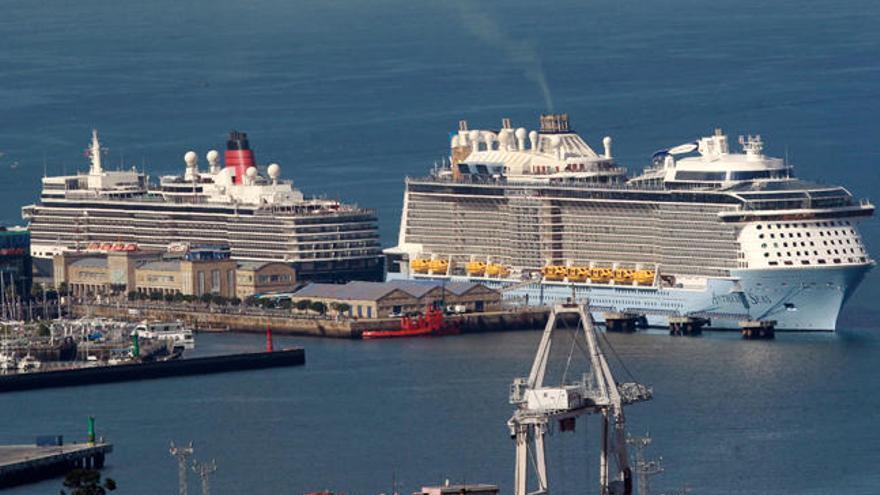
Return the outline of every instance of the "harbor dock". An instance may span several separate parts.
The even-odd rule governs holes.
[[[365,330],[370,330],[399,328],[400,318],[342,319],[298,316],[278,310],[259,312],[229,312],[164,304],[150,306],[128,307],[124,305],[94,305],[74,307],[73,314],[78,317],[104,317],[134,321],[147,319],[165,321],[180,320],[193,329],[223,330],[264,333],[268,324],[276,334],[298,335],[358,339]],[[529,330],[543,327],[547,319],[549,309],[541,307],[523,307],[515,310],[466,313],[446,316],[448,320],[457,324],[462,333],[475,333],[506,330]]]
[[[64,475],[71,470],[76,468],[99,469],[103,467],[106,455],[113,451],[113,445],[109,443],[88,443],[84,444],[58,445],[39,446],[35,445],[10,445],[0,446],[0,488],[35,482],[45,479]]]

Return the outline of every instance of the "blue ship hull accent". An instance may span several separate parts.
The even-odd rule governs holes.
[[[485,278],[452,276],[450,280],[479,282],[496,289],[506,289],[503,296],[507,301],[531,305],[546,305],[560,303],[570,299],[589,300],[596,321],[604,321],[603,312],[626,311],[645,315],[649,326],[667,327],[669,316],[684,315],[710,317],[712,328],[737,329],[741,320],[776,320],[776,330],[813,331],[834,331],[841,308],[873,265],[864,264],[829,267],[802,267],[790,269],[731,270],[731,278],[709,278],[701,288],[664,288],[594,284],[574,284],[559,282],[516,283]],[[434,278],[426,276],[420,279]]]

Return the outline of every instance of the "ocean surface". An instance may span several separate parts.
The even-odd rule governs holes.
[[[8,0],[0,20],[0,224],[20,224],[20,207],[38,198],[40,176],[86,169],[84,153],[92,127],[100,131],[109,167],[144,167],[152,176],[183,171],[183,153],[222,147],[228,129],[247,130],[259,162],[280,162],[283,174],[309,194],[335,197],[379,210],[383,244],[396,242],[404,176],[422,175],[448,151],[448,134],[464,118],[473,126],[498,126],[503,116],[531,130],[542,112],[567,112],[574,128],[596,147],[610,134],[616,159],[635,172],[647,164],[653,151],[723,129],[732,135],[760,133],[769,154],[788,157],[801,177],[846,186],[858,197],[872,198],[880,185],[880,29],[880,4],[872,1],[652,1],[467,2],[218,0],[128,2]],[[176,468],[167,453],[167,441],[195,440],[200,457],[218,459],[213,493],[296,493],[327,488],[354,494],[389,492],[395,475],[407,490],[444,479],[497,482],[510,493],[514,448],[506,433],[508,382],[527,368],[539,334],[528,332],[382,343],[290,340],[307,347],[308,365],[304,368],[5,395],[0,396],[0,442],[26,441],[41,433],[81,433],[87,414],[96,414],[100,430],[118,444],[108,471],[128,494],[174,493]],[[655,386],[656,401],[633,407],[628,417],[636,432],[650,430],[668,471],[654,485],[672,490],[687,485],[696,493],[880,493],[878,334],[880,275],[873,271],[845,308],[837,335],[783,335],[773,343],[740,342],[733,334],[674,340],[659,334],[614,337],[612,342],[636,376]],[[581,492],[595,482],[597,469],[580,452],[595,454],[595,427],[555,438],[566,453],[550,453],[559,494]],[[260,347],[258,336],[203,336],[202,352]],[[880,226],[874,219],[860,227],[871,254],[880,254]],[[57,482],[8,492],[56,493]]]

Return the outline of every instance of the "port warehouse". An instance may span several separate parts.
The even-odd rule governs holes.
[[[94,252],[66,252],[53,257],[54,284],[58,288],[64,283],[74,295],[104,295],[123,292],[156,293],[163,295],[174,294],[200,296],[211,294],[229,298],[237,297],[241,299],[257,294],[293,290],[297,283],[296,271],[289,265],[281,262],[239,262],[230,257],[228,247],[196,247],[181,253],[171,253],[161,250],[145,250]]]
[[[481,312],[498,310],[501,305],[501,293],[479,283],[463,282],[416,281],[397,280],[386,282],[353,281],[343,285],[335,284],[311,283],[295,292],[270,297],[289,299],[294,305],[302,301],[323,303],[328,307],[347,305],[347,314],[354,318],[385,318],[424,311],[427,306],[452,308],[460,312]]]

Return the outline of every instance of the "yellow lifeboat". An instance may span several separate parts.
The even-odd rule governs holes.
[[[566,278],[567,274],[567,267],[558,265],[548,265],[542,268],[542,274],[546,280],[560,281]]]
[[[636,270],[633,276],[634,280],[640,285],[649,285],[653,284],[655,276],[655,271],[648,269],[643,269],[639,270]]]
[[[429,266],[431,271],[436,274],[445,274],[448,270],[449,266],[449,262],[444,259],[434,259],[429,262]]]
[[[412,270],[417,273],[427,273],[430,268],[430,260],[421,258],[416,258],[410,261],[410,266]]]
[[[482,276],[486,272],[487,268],[487,263],[480,261],[469,261],[465,266],[468,275],[475,276]]]
[[[591,282],[596,283],[606,283],[610,281],[613,276],[613,271],[609,268],[590,268],[590,278]]]
[[[576,266],[571,266],[567,268],[567,277],[569,281],[574,282],[585,282],[589,278],[590,274],[590,270],[588,267]]]
[[[501,264],[495,263],[489,263],[486,268],[486,275],[492,277],[505,277],[510,274],[510,270],[505,266]]]
[[[632,283],[635,270],[631,269],[624,268],[614,269],[614,279],[615,283]]]

